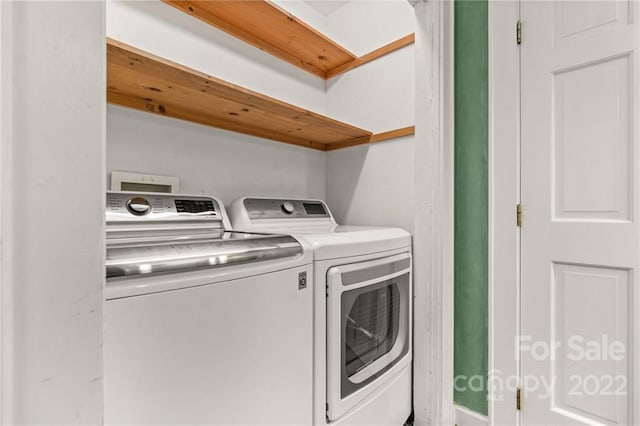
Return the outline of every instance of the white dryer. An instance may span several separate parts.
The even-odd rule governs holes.
[[[314,272],[314,424],[385,425],[402,425],[412,412],[412,271],[411,234],[399,228],[356,227],[337,225],[326,204],[319,200],[292,200],[257,198],[242,198],[235,201],[229,208],[232,227],[237,230],[286,233],[306,242],[313,248]]]
[[[212,197],[110,192],[107,196],[106,226],[107,230],[104,361],[105,425],[245,425],[278,424],[303,425],[312,423],[312,259],[310,251],[291,236],[230,232],[228,219],[221,204]]]

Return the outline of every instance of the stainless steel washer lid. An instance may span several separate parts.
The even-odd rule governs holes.
[[[106,224],[107,228],[106,275],[108,280],[119,278],[164,273],[181,272],[286,258],[303,254],[303,246],[291,236],[277,234],[233,232],[229,230],[228,220],[222,204],[213,197],[153,193],[119,192],[107,192]]]
[[[157,273],[181,272],[207,268],[216,268],[245,263],[279,259],[299,255],[303,252],[301,244],[291,236],[229,232],[222,232],[219,239],[189,239],[183,242],[173,240],[165,241],[153,241],[142,244],[138,241],[129,243],[121,242],[107,246],[106,274],[107,279]]]

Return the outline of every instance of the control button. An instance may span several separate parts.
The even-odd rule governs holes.
[[[138,216],[142,216],[147,214],[151,212],[152,207],[148,200],[144,198],[140,197],[135,197],[128,200],[125,205],[128,211],[132,214]]]
[[[282,203],[281,207],[284,212],[288,214],[292,214],[294,212],[295,208],[295,207],[293,204],[293,203],[287,201],[287,202]]]

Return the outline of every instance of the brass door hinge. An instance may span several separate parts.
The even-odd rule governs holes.
[[[519,386],[516,391],[516,406],[517,410],[521,410],[521,389]]]
[[[522,208],[521,204],[517,204],[517,226],[520,227],[522,226]]]
[[[516,40],[518,45],[520,45],[522,42],[522,24],[520,20],[517,21],[516,30]]]

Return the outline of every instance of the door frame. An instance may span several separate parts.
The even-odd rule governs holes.
[[[488,383],[489,407],[489,425],[519,425],[519,416],[516,407],[516,388],[520,383],[520,367],[515,345],[520,325],[519,314],[520,281],[519,277],[520,233],[516,221],[516,207],[520,199],[520,53],[516,38],[516,26],[519,19],[519,0],[497,1],[489,0],[489,206],[489,379]]]
[[[454,425],[453,380],[453,250],[454,140],[453,117],[454,5],[452,0],[408,0],[415,6],[416,24],[416,82],[415,185],[417,189],[415,197],[415,225],[413,245],[414,261],[414,350],[413,379],[414,425]]]
[[[13,339],[11,319],[12,315],[12,289],[13,259],[12,206],[10,201],[13,197],[12,181],[13,169],[12,161],[13,151],[13,20],[13,2],[0,2],[0,242],[0,308],[0,424],[10,423],[12,416],[12,394],[10,390],[12,386],[12,348],[11,343]]]

